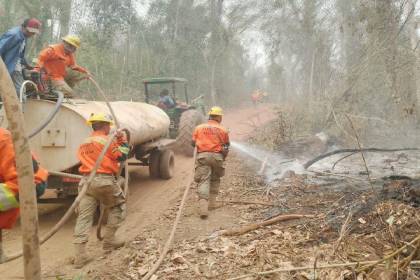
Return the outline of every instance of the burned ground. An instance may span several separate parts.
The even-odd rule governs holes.
[[[381,167],[389,170],[386,164],[399,162],[414,166],[416,155],[409,154],[404,157],[397,153],[368,157],[368,164],[372,163],[371,177],[369,182],[360,159],[356,156],[331,171],[331,165],[338,159],[331,159],[326,162],[321,163],[302,175],[295,171],[281,172],[282,177],[268,180],[264,175],[258,175],[262,163],[238,152],[233,152],[227,163],[227,175],[222,181],[220,200],[225,204],[212,212],[208,220],[200,220],[197,215],[196,200],[194,188],[190,193],[185,210],[176,234],[175,242],[164,263],[156,274],[157,279],[419,279],[420,273],[417,264],[419,242],[414,242],[393,257],[374,266],[356,265],[324,269],[318,267],[328,264],[362,262],[380,260],[418,237],[420,226],[418,206],[418,182],[404,172],[397,176],[399,169],[394,165],[393,177],[373,169]],[[104,259],[106,266],[92,267],[88,275],[89,279],[141,279],[157,259],[170,230],[178,205],[172,205],[158,220],[143,231],[126,248]],[[259,228],[240,235],[224,236],[223,231],[289,214],[313,215],[313,217],[290,220]],[[253,137],[252,143],[264,145],[268,138]],[[279,268],[285,271],[264,273]],[[302,270],[292,271],[297,267],[310,267]]]

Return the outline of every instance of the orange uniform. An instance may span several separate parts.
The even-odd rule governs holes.
[[[229,138],[228,131],[215,120],[208,120],[208,122],[200,125],[195,128],[193,135],[193,139],[192,139],[197,147],[197,153],[205,152],[222,153],[224,149],[223,146],[230,144]]]
[[[89,174],[92,170],[109,137],[108,135],[101,131],[94,131],[91,136],[87,138],[83,144],[79,148],[78,153],[78,157],[81,163],[79,170],[80,173],[85,174]],[[123,161],[127,158],[129,151],[128,143],[125,138],[118,138],[112,143],[110,147],[106,153],[104,158],[99,168],[98,167],[97,173],[101,174],[105,174],[116,175],[119,169],[119,162]]]
[[[16,196],[18,192],[17,175],[15,163],[15,156],[12,138],[10,132],[0,127],[0,156],[1,154],[0,163],[0,190],[1,194],[0,201],[0,229],[9,229],[13,227],[19,215],[18,200],[17,202]]]
[[[36,185],[46,182],[48,178],[49,174],[47,170],[39,165],[38,160],[34,153],[32,153],[32,158],[35,163],[34,162],[34,166],[37,165],[34,168],[35,173],[34,174],[34,180]]]
[[[46,169],[40,166],[39,165],[38,170],[34,175],[35,178],[34,179],[36,185],[47,181],[49,173],[48,172]]]
[[[17,197],[19,190],[18,186],[15,159],[15,154],[12,139],[10,132],[0,127],[0,205],[0,229],[9,229],[13,227],[19,216],[19,204],[17,200]],[[45,183],[48,176],[48,172],[38,165],[37,171],[35,175],[35,184]]]
[[[77,65],[76,66],[74,55],[71,53],[66,53],[63,44],[56,44],[48,47],[41,51],[38,58],[38,63],[37,67],[45,70],[49,79],[54,80],[64,80],[67,73],[66,68],[70,68],[83,73],[87,73],[86,69]]]

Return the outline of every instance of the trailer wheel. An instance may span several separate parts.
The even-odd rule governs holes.
[[[149,156],[149,174],[151,178],[159,178],[160,176],[160,161],[161,153],[159,150],[155,150],[154,152],[153,150]]]
[[[168,180],[169,179],[173,177],[174,168],[175,164],[175,160],[173,151],[169,150],[165,150],[161,152],[160,161],[160,178]]]

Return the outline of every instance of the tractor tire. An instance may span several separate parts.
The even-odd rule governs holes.
[[[196,126],[205,122],[205,118],[203,114],[197,110],[189,110],[182,113],[180,120],[178,134],[176,141],[178,150],[187,156],[192,157],[194,154],[194,148],[191,144],[193,132]]]
[[[173,151],[169,150],[165,150],[161,152],[160,161],[160,178],[163,179],[167,180],[172,178],[173,176],[175,163],[175,159]]]
[[[151,178],[159,178],[160,176],[160,159],[161,153],[159,150],[155,150],[151,152],[149,156],[149,174]]]

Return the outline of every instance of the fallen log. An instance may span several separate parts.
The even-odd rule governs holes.
[[[289,214],[287,215],[280,215],[265,221],[254,223],[249,224],[241,227],[230,229],[219,231],[218,234],[220,236],[230,236],[241,235],[265,226],[271,225],[279,222],[297,219],[304,218],[312,218],[316,217],[315,215],[293,214]]]
[[[303,166],[306,170],[307,169],[315,163],[323,159],[337,154],[344,153],[349,153],[370,152],[388,152],[409,151],[415,151],[420,150],[419,148],[398,148],[394,149],[376,148],[363,148],[361,149],[340,149],[336,150],[323,154],[320,155],[306,162]]]
[[[335,166],[340,162],[345,159],[354,155],[358,153],[356,152],[352,153],[349,154],[344,156],[336,161],[333,165],[331,169],[334,170]]]
[[[219,200],[217,201],[222,203],[229,204],[236,204],[253,205],[260,205],[264,206],[279,207],[280,205],[272,203],[261,202],[257,201],[251,201],[233,200]]]

